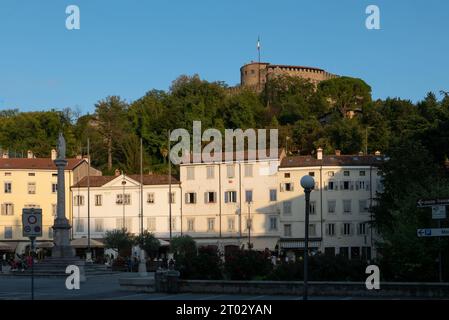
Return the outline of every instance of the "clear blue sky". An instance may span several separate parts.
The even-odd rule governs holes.
[[[197,74],[209,81],[222,80],[231,85],[239,83],[239,69],[242,64],[257,59],[256,42],[260,33],[262,48],[262,60],[273,63],[316,66],[337,74],[360,77],[372,86],[374,99],[395,96],[416,101],[424,97],[427,91],[449,90],[449,0],[370,0],[320,0],[314,1],[286,0],[179,0],[175,1],[113,0],[48,0],[44,1],[0,0],[0,109],[17,108],[24,111],[69,107],[77,107],[83,112],[93,111],[95,102],[109,95],[119,95],[129,101],[139,98],[151,89],[168,89],[172,81],[180,74]],[[370,4],[379,5],[381,12],[381,30],[366,30],[365,25],[365,7]],[[81,12],[81,30],[68,31],[65,27],[66,5],[77,4]]]

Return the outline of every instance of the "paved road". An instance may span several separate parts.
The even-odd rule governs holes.
[[[302,296],[281,296],[259,295],[201,294],[182,293],[178,294],[150,293],[135,293],[127,291],[121,291],[118,282],[118,277],[131,276],[135,276],[135,274],[124,273],[124,274],[107,275],[88,278],[86,282],[82,282],[79,290],[67,290],[65,286],[65,278],[35,278],[35,299],[51,300],[58,299],[108,300],[201,300],[205,301],[210,300],[302,300]],[[31,281],[29,277],[13,277],[0,275],[0,300],[20,300],[31,299],[30,291]],[[311,297],[310,300],[351,300],[354,298],[348,297]]]

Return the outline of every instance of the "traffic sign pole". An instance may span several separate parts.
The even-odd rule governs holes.
[[[35,243],[35,237],[30,237],[31,243],[31,253],[30,251],[31,257],[31,300],[34,300],[34,256],[33,258]]]

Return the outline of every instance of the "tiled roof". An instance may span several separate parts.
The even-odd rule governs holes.
[[[169,175],[152,174],[150,175],[143,175],[143,185],[169,185]],[[117,176],[90,176],[90,187],[100,187],[117,178]],[[72,187],[87,187],[88,177],[84,177],[76,184]],[[140,175],[125,175],[128,177],[140,183]],[[173,175],[171,180],[172,184],[179,184],[179,182]]]
[[[56,166],[51,158],[0,158],[0,170],[17,169],[30,169],[53,170],[57,170]],[[68,163],[65,170],[72,170],[80,164],[86,160],[73,158],[71,159],[67,159]]]
[[[341,156],[333,155],[323,155],[323,159],[321,160],[316,159],[316,157],[308,155],[310,156],[292,156],[284,158],[281,162],[280,168],[299,167],[331,166],[378,166],[387,159],[383,156],[369,155],[339,155]]]

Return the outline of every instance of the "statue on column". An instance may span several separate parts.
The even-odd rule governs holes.
[[[66,143],[63,135],[61,131],[59,134],[58,141],[58,159],[65,159],[66,153]]]

